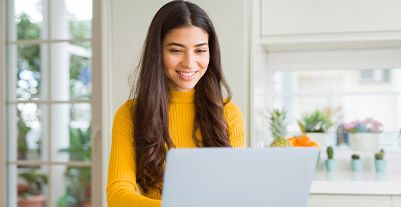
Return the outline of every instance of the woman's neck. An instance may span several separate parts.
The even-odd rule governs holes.
[[[195,94],[195,90],[193,88],[193,90],[182,92],[174,91],[170,91],[170,102],[173,103],[193,103],[194,101]]]

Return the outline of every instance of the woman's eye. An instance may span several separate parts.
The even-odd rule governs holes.
[[[204,49],[200,49],[196,51],[199,53],[204,53],[208,51]]]
[[[170,49],[169,51],[173,53],[182,53],[182,50],[174,49]]]

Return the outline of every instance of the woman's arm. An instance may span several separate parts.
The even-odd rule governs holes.
[[[109,165],[107,191],[107,199],[109,207],[161,207],[161,201],[159,200],[151,199],[140,194],[136,182],[135,151],[134,152],[133,133],[134,127],[131,118],[131,112],[130,107],[132,102],[128,100],[117,112],[114,119],[112,134],[112,145],[110,154]]]
[[[245,138],[245,128],[243,119],[242,114],[239,108],[231,101],[224,106],[224,115],[226,119],[228,125],[229,131],[229,137],[232,147],[246,147]]]

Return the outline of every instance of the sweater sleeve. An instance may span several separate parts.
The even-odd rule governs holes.
[[[159,200],[151,199],[140,194],[136,182],[136,172],[133,133],[134,127],[131,118],[131,112],[130,107],[133,101],[127,101],[122,107],[121,106],[115,115],[112,132],[112,143],[110,155],[108,175],[107,194],[108,207],[161,207],[161,201]]]
[[[231,101],[224,106],[224,113],[229,129],[229,137],[232,147],[244,147],[246,146],[245,139],[245,128],[243,119],[242,114],[239,108]]]

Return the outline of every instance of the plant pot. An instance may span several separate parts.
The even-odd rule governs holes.
[[[329,159],[325,160],[325,165],[326,169],[328,172],[332,172],[335,171],[336,167],[336,160],[332,159]]]
[[[324,148],[326,146],[332,146],[336,145],[336,137],[335,133],[307,133],[306,135],[311,139],[316,142],[319,146],[320,148]]]
[[[362,160],[352,160],[351,163],[351,170],[354,172],[358,172],[362,171],[363,167],[363,165]]]
[[[42,195],[37,195],[33,196],[30,196],[26,198],[22,197],[18,197],[18,207],[43,207],[45,202],[45,197]]]
[[[375,160],[374,165],[375,163],[375,168],[376,172],[381,173],[383,173],[385,170],[386,164],[386,160]]]
[[[367,151],[374,152],[379,150],[380,133],[350,133],[349,136],[349,141],[351,149],[351,150],[360,151]]]

